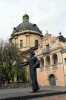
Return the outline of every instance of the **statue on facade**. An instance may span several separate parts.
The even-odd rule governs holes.
[[[31,80],[32,84],[32,92],[31,93],[37,92],[39,89],[38,83],[37,80],[36,68],[39,68],[40,64],[40,62],[36,56],[34,56],[35,54],[33,50],[31,50],[30,53],[30,57],[27,62],[22,63],[20,66],[20,67],[29,65],[30,73]]]

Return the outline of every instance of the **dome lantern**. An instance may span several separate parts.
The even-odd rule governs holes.
[[[23,17],[23,22],[29,22],[29,18],[28,14],[24,14]]]

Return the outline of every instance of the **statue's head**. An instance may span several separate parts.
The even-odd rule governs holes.
[[[33,57],[35,54],[33,50],[31,50],[30,53],[30,57]]]

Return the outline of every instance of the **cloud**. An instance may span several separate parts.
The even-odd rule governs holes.
[[[25,12],[26,10],[26,12],[30,17],[30,22],[32,23],[36,23],[37,25],[40,29],[40,31],[41,29],[44,35],[45,33],[45,31],[48,30],[50,34],[56,35],[57,36],[60,30],[62,32],[63,36],[65,36],[66,37],[65,33],[66,31],[66,27],[65,29],[66,25],[66,0],[42,0],[43,1],[39,0],[23,0],[25,1],[19,0],[1,0],[0,3],[0,10],[1,8],[0,15],[0,37],[3,37],[4,39],[8,37],[10,37],[11,34],[13,30],[13,27],[15,27],[21,23],[22,21],[22,16],[23,16]]]
[[[35,16],[33,22],[36,22],[39,26],[39,28],[40,26],[43,32],[44,35],[45,33],[46,32],[44,31],[49,30],[50,33],[57,36],[60,31],[61,31],[64,36],[66,37],[65,32],[65,30],[66,32],[65,27],[62,27],[66,25],[66,20],[65,22],[66,13],[65,15],[66,11],[65,1],[66,2],[65,0],[63,1],[65,2],[62,1],[61,3],[61,0],[57,2],[57,0],[56,0],[52,2],[52,0],[48,1],[50,0],[48,0],[44,3],[45,2],[38,2],[38,3],[37,5],[37,1],[34,7]]]

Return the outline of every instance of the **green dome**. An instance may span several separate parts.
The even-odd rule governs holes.
[[[23,22],[29,22],[29,18],[28,14],[24,14],[22,20],[23,18]]]

